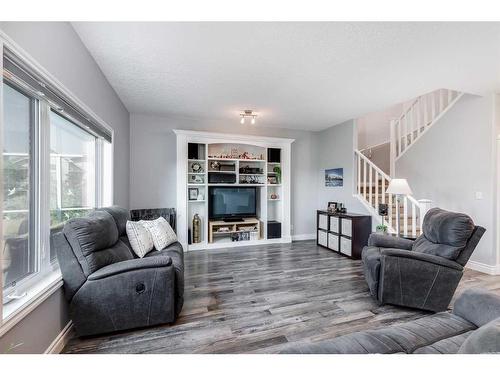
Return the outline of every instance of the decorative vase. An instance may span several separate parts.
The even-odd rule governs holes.
[[[200,243],[201,241],[201,219],[197,213],[196,213],[193,218],[192,224],[193,232],[193,243]]]

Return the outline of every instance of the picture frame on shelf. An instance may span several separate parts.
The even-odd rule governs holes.
[[[336,212],[338,207],[338,203],[336,202],[328,202],[328,204],[327,208],[328,212],[333,213],[335,213]]]
[[[198,199],[199,189],[197,188],[188,188],[188,199],[191,200],[196,200]]]

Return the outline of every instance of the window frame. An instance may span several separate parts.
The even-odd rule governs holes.
[[[113,187],[104,186],[105,179],[102,174],[106,164],[112,175],[114,171],[114,130],[40,65],[28,55],[14,42],[0,30],[0,148],[3,144],[3,127],[4,101],[3,84],[6,83],[31,98],[35,98],[36,113],[38,118],[34,125],[35,133],[34,137],[32,170],[29,175],[35,177],[30,185],[33,204],[29,207],[34,211],[30,231],[38,265],[36,271],[16,284],[15,288],[8,288],[8,293],[16,290],[18,294],[27,293],[22,299],[10,301],[4,306],[4,302],[6,294],[3,289],[3,275],[0,279],[0,338],[48,297],[61,288],[62,284],[62,279],[58,263],[50,260],[50,112],[53,108],[57,115],[57,109],[35,93],[28,92],[8,79],[4,79],[3,70],[4,52],[6,48],[17,56],[33,70],[61,92],[75,106],[87,113],[103,127],[110,132],[112,141],[109,143],[90,130],[86,130],[79,122],[65,116],[64,117],[96,138],[95,145],[95,207],[101,207],[105,195],[113,200]],[[111,147],[111,160],[104,160],[104,146]],[[3,156],[0,161],[0,182],[3,181]],[[0,235],[3,239],[3,220],[0,220]],[[0,210],[3,218],[3,196],[0,200]],[[3,256],[0,256],[0,269],[3,273]]]
[[[6,81],[2,81],[2,101],[3,99],[3,84],[7,85],[14,90],[30,99],[30,140],[33,143],[28,150],[29,164],[29,200],[28,204],[29,220],[29,239],[28,241],[29,251],[35,251],[35,263],[33,273],[28,275],[17,281],[15,286],[9,286],[3,290],[3,276],[0,281],[3,295],[2,302],[11,295],[17,294],[19,296],[25,293],[25,290],[29,288],[34,284],[39,281],[39,276],[42,266],[41,252],[38,252],[35,247],[38,242],[39,231],[38,216],[40,211],[37,204],[40,200],[39,176],[40,174],[39,161],[40,157],[39,152],[40,137],[41,133],[40,128],[40,102],[25,90],[11,82]],[[2,124],[2,135],[3,133],[3,122]],[[3,169],[3,158],[2,160],[2,171]],[[3,207],[2,209],[2,217],[3,215]]]

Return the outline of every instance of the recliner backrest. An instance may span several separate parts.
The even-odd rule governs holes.
[[[486,229],[480,226],[476,226],[467,244],[456,259],[456,262],[463,266],[465,266],[472,254],[484,233],[485,233]]]
[[[454,260],[458,259],[461,253],[466,247],[473,233],[475,226],[471,218],[467,215],[448,211],[438,208],[433,208],[427,212],[424,218],[422,227],[423,233],[415,242],[412,249],[414,251],[436,255],[449,259]]]
[[[86,277],[81,266],[63,232],[61,231],[51,234],[51,246],[55,246],[58,261],[64,282],[64,290],[66,299],[70,301],[73,296],[86,281]]]
[[[119,234],[115,220],[111,214],[103,210],[99,210],[91,213],[85,217],[70,219],[65,225],[63,231],[76,257],[79,262],[86,277],[101,268],[110,264],[127,260],[133,259],[132,252],[123,242],[118,240]]]

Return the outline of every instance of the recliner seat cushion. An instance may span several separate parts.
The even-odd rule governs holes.
[[[432,343],[429,345],[421,347],[414,351],[413,354],[457,354],[460,348],[467,339],[474,331],[472,330],[454,336]]]
[[[499,319],[494,320],[479,328],[470,335],[460,347],[458,353],[461,354],[475,354],[500,353],[500,317]]]
[[[353,333],[323,342],[311,344],[299,344],[284,350],[283,353],[307,354],[320,354],[324,353],[337,354],[355,354],[378,353],[382,354],[401,353],[410,353],[417,352],[422,348],[444,340],[450,339],[455,336],[464,334],[476,328],[474,325],[459,317],[447,312],[436,314],[391,327],[365,331]]]
[[[414,251],[440,256],[448,259],[455,260],[466,245],[474,229],[474,224],[472,220],[469,216],[464,214],[446,211],[438,208],[433,208],[427,212],[424,219],[423,226],[423,233],[415,242],[412,249]]]
[[[118,240],[118,230],[114,219],[107,211],[94,211],[86,217],[76,218],[70,219],[64,227],[63,231],[75,254],[86,277],[99,269],[110,264],[134,258],[129,248],[122,242]]]

